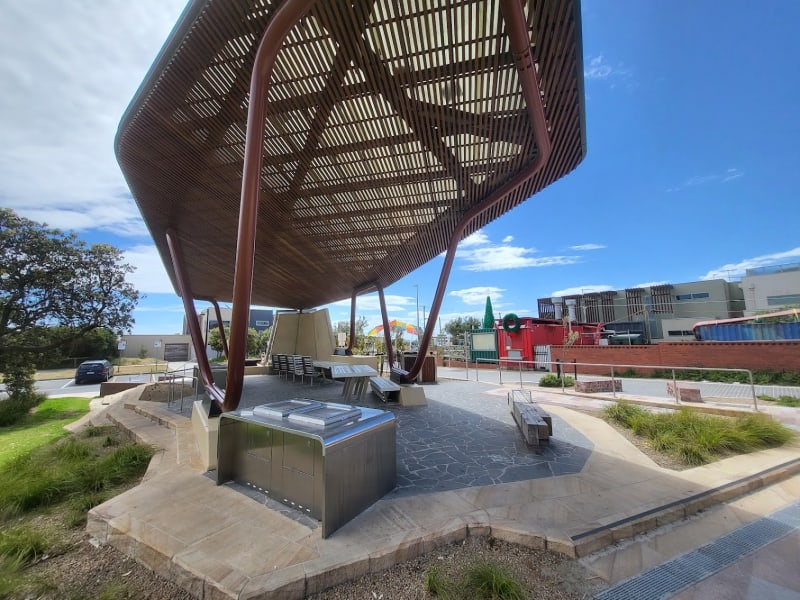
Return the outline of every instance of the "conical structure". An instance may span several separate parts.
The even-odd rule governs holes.
[[[485,312],[483,320],[483,328],[488,329],[494,328],[494,317],[491,300],[489,296],[487,296],[486,301],[486,305]]]

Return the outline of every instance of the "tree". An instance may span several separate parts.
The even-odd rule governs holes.
[[[246,356],[252,357],[259,355],[263,347],[258,346],[261,338],[257,330],[253,328],[249,328],[247,334],[247,341]],[[208,340],[208,346],[219,354],[223,353],[223,348],[222,339],[218,328],[215,327],[209,331]],[[225,326],[225,332],[226,340],[230,340],[230,328]]]
[[[4,374],[9,394],[32,393],[33,385],[32,376],[39,356],[44,352],[72,342],[103,326],[113,332],[129,331],[134,322],[132,314],[140,295],[124,278],[135,269],[122,261],[122,252],[109,244],[96,244],[88,246],[73,233],[66,233],[19,216],[11,209],[0,209],[0,369]]]
[[[481,328],[482,323],[479,319],[470,316],[465,318],[459,317],[446,323],[444,327],[445,331],[452,336],[454,343],[457,343],[458,340],[463,340],[464,333],[474,329]]]
[[[494,328],[495,322],[491,300],[489,296],[487,296],[486,301],[485,312],[482,325],[484,329],[490,329]]]

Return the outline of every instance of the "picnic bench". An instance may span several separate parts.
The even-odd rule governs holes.
[[[511,407],[511,413],[525,440],[528,445],[538,447],[548,443],[553,433],[552,417],[538,405],[530,400],[530,392],[527,399],[522,396],[521,391],[514,390],[508,394]]]
[[[370,384],[372,392],[380,399],[384,402],[391,401],[399,401],[400,385],[383,377],[375,376],[370,378]]]

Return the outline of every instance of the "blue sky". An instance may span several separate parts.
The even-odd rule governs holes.
[[[440,314],[441,325],[458,316],[483,316],[486,295],[491,297],[495,312],[535,316],[538,297],[714,278],[738,279],[746,268],[800,261],[800,175],[798,99],[800,94],[795,36],[800,3],[780,0],[762,3],[701,1],[696,2],[597,1],[582,2],[588,156],[574,172],[461,243]],[[0,0],[0,86],[0,204],[38,221],[75,231],[88,242],[106,241],[122,249],[137,271],[131,280],[145,296],[136,310],[134,333],[172,333],[180,331],[183,314],[113,156],[113,140],[120,117],[184,6],[176,0],[106,0],[101,3]],[[442,262],[439,257],[386,290],[390,317],[410,322],[422,321],[432,301]],[[359,298],[358,313],[374,325],[380,320],[376,295]],[[332,321],[349,320],[349,299],[330,306]]]

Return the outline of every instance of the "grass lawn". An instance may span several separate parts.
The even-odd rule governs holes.
[[[76,420],[88,412],[90,399],[78,397],[48,398],[34,410],[36,411],[14,426],[0,428],[0,469],[19,456],[27,453],[36,448],[47,444],[69,434],[63,427]]]

